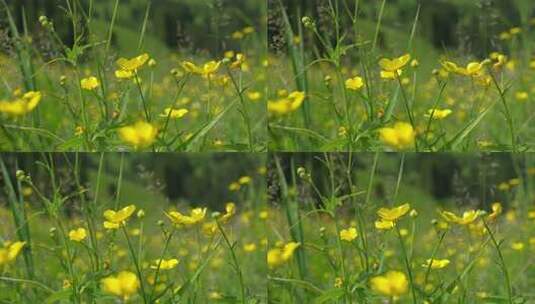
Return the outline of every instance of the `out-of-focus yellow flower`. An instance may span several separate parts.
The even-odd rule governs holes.
[[[345,86],[348,90],[357,91],[361,89],[364,85],[364,82],[362,78],[357,76],[356,77],[348,79],[345,82]]]
[[[449,72],[450,72],[465,76],[473,77],[480,76],[482,75],[483,71],[484,62],[472,62],[468,63],[466,67],[460,67],[456,64],[450,61],[444,61],[440,64]]]
[[[101,288],[107,293],[115,295],[120,297],[125,300],[135,294],[140,286],[139,278],[132,272],[122,271],[116,276],[112,276],[105,278],[101,280]]]
[[[262,95],[260,92],[256,91],[250,91],[246,93],[249,100],[253,101],[257,101],[257,100],[261,99]]]
[[[448,211],[443,211],[440,213],[441,215],[446,221],[454,223],[461,225],[467,225],[473,223],[479,217],[480,213],[479,211],[475,210],[471,210],[469,211],[465,211],[462,216],[463,217],[460,217],[453,213]]]
[[[492,213],[488,215],[487,219],[491,221],[496,219],[498,215],[502,213],[503,209],[503,208],[500,202],[496,202],[491,205]]]
[[[522,242],[513,242],[511,245],[511,249],[515,250],[516,251],[520,251],[524,250],[525,246],[526,245]]]
[[[121,139],[125,142],[131,145],[136,149],[141,149],[149,146],[153,144],[156,138],[158,131],[156,127],[151,124],[143,121],[139,121],[134,124],[120,128],[118,132]]]
[[[169,270],[174,268],[179,264],[179,260],[177,259],[171,259],[167,260],[163,259],[157,259],[159,260],[155,260],[153,265],[150,266],[151,269],[158,269],[158,268],[162,270]]]
[[[300,243],[293,242],[289,242],[280,248],[274,248],[269,250],[267,254],[267,263],[270,268],[274,268],[279,266],[285,263],[291,259],[295,251],[300,245]]]
[[[378,216],[384,221],[387,221],[394,222],[398,220],[410,211],[410,205],[407,203],[400,206],[392,208],[380,208],[377,212]]]
[[[386,275],[373,277],[370,281],[371,288],[376,292],[383,295],[391,297],[397,297],[407,293],[408,289],[408,281],[404,273],[396,271],[390,271],[385,274]]]
[[[220,219],[223,223],[226,223],[236,212],[236,207],[234,203],[232,202],[228,202],[225,207],[225,214],[222,215]]]
[[[410,62],[411,56],[410,54],[406,54],[400,57],[391,59],[387,58],[384,58],[379,61],[379,65],[383,71],[390,72],[395,72],[402,69],[404,67]]]
[[[379,130],[379,134],[380,140],[389,146],[399,150],[403,150],[414,146],[415,138],[415,132],[413,128],[409,123],[401,122],[396,122],[393,127],[384,127]]]
[[[376,220],[374,224],[376,229],[381,230],[388,230],[392,229],[395,225],[395,222],[393,221],[384,220],[380,219],[382,220]]]
[[[82,88],[82,89],[91,91],[99,87],[100,86],[100,82],[99,81],[96,77],[92,76],[87,78],[82,79],[80,83]]]
[[[425,263],[421,265],[423,266],[421,267],[435,269],[440,269],[444,268],[450,264],[450,260],[446,259],[427,259]]]
[[[23,95],[23,96],[12,101],[8,101],[2,100],[0,102],[0,112],[5,113],[12,116],[21,116],[26,114],[30,112],[35,109],[41,100],[42,96],[41,92],[35,91],[29,91]]]
[[[239,184],[242,185],[250,184],[252,180],[253,179],[249,176],[243,176],[239,178],[238,181]]]
[[[247,243],[243,245],[243,250],[246,252],[254,252],[257,248],[256,244],[254,243]]]
[[[402,75],[402,71],[401,69],[394,72],[386,71],[380,71],[380,77],[383,79],[389,80],[393,80],[396,79]]]
[[[210,61],[206,63],[201,67],[196,65],[191,62],[185,61],[183,62],[182,63],[182,68],[186,71],[191,73],[200,75],[205,76],[209,76],[216,73],[220,67],[221,63],[220,61]]]
[[[452,110],[448,109],[429,109],[425,117],[432,117],[432,119],[439,120],[441,120],[447,117],[451,114],[452,114]]]
[[[106,220],[104,223],[104,228],[109,229],[118,229],[121,225],[125,225],[130,216],[134,213],[136,209],[136,205],[129,205],[117,211],[111,210],[106,210],[103,215]]]
[[[184,117],[185,115],[189,113],[189,110],[187,109],[182,108],[180,109],[166,108],[162,114],[160,114],[160,117],[165,117],[165,118],[169,117],[170,118],[176,119]]]
[[[118,59],[117,62],[118,67],[119,65],[120,70],[127,72],[136,73],[138,69],[140,69],[149,59],[149,55],[146,53],[130,59],[122,58]]]
[[[276,101],[268,101],[268,112],[279,115],[284,115],[292,112],[298,109],[303,103],[305,99],[305,95],[304,92],[296,91],[291,93],[285,98],[280,99]]]
[[[24,246],[25,246],[26,242],[22,242],[18,241],[13,243],[9,242],[5,242],[3,248],[0,248],[0,266],[4,265],[15,260],[21,251]]]
[[[86,229],[82,228],[77,228],[79,229],[76,229],[69,231],[69,236],[70,240],[78,242],[80,242],[86,238],[87,236]]]
[[[529,99],[529,93],[525,91],[518,91],[520,92],[516,92],[515,95],[516,100],[521,102],[525,101]]]
[[[176,225],[180,227],[183,226],[192,226],[196,224],[201,222],[205,217],[208,208],[195,208],[191,210],[189,217],[188,216],[176,211],[172,211],[165,213],[168,218]]]
[[[358,237],[358,233],[356,228],[355,227],[351,227],[347,229],[342,229],[339,234],[340,234],[340,239],[344,241],[350,242],[352,241]]]

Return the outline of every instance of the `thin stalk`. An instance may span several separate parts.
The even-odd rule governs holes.
[[[145,284],[138,258],[136,254],[133,246],[127,232],[125,225],[120,225],[122,226],[122,230],[127,241],[128,246],[131,256],[131,258],[134,264],[140,283],[140,285],[143,301],[145,304],[149,303],[147,298],[147,294],[145,290]]]
[[[485,219],[483,217],[482,220],[486,230],[489,234],[491,241],[497,252],[499,260],[500,267],[504,276],[505,286],[506,284],[508,302],[509,304],[513,304],[512,286],[511,283],[510,276],[502,253],[500,248],[500,244],[497,241],[494,234],[488,225]]]
[[[406,268],[409,278],[409,282],[411,290],[413,301],[414,304],[418,303],[416,293],[413,276],[412,272],[412,268],[409,261],[406,249],[400,230],[398,226],[396,224],[396,230],[402,251],[403,256]]]
[[[223,228],[219,222],[220,221],[216,221],[218,228],[221,233],[228,248],[230,253],[234,269],[238,276],[240,286],[241,296],[241,303],[244,304],[246,303],[246,293],[245,286],[243,278],[243,274],[234,249],[234,245],[232,245],[226,233]]]

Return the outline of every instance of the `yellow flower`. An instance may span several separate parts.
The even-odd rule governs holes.
[[[4,247],[0,249],[0,266],[6,264],[15,260],[21,251],[24,246],[25,246],[26,242],[22,242],[18,241],[12,243],[8,242],[4,243]]]
[[[159,260],[155,260],[154,264],[149,267],[152,269],[158,269],[158,268],[162,270],[169,270],[174,268],[179,264],[179,260],[177,259],[171,259],[167,260],[163,259],[157,259]]]
[[[262,96],[262,94],[260,92],[256,91],[251,91],[247,92],[247,94],[248,100],[255,101],[259,100]]]
[[[77,229],[72,230],[69,232],[69,236],[70,240],[78,242],[80,242],[86,238],[87,236],[86,230],[83,228],[79,228]]]
[[[156,127],[149,123],[143,121],[139,121],[133,125],[126,126],[119,129],[119,135],[122,140],[127,143],[131,145],[136,149],[140,149],[152,145],[156,138],[158,131]]]
[[[393,80],[402,75],[402,70],[397,70],[396,72],[382,71],[380,73],[380,77],[383,79],[389,80]]]
[[[449,72],[457,73],[457,74],[465,76],[481,76],[483,71],[482,71],[484,64],[484,62],[472,62],[468,63],[466,67],[460,67],[456,64],[452,62],[448,61],[445,61],[441,63],[444,68]]]
[[[117,60],[117,65],[119,66],[120,70],[127,72],[136,73],[138,69],[142,67],[149,59],[149,55],[146,53],[130,59],[122,58],[121,58]]]
[[[189,113],[189,110],[183,108],[181,109],[166,108],[162,114],[160,114],[160,117],[165,117],[165,118],[169,117],[175,119],[184,117],[185,115]]]
[[[243,176],[239,178],[238,182],[240,185],[244,185],[249,184],[251,183],[252,179],[250,176]]]
[[[131,296],[136,293],[140,285],[138,277],[133,273],[125,271],[121,271],[117,276],[112,276],[105,278],[101,280],[101,288],[107,293],[115,295],[120,297],[126,300]]]
[[[393,297],[400,296],[408,292],[408,281],[404,273],[396,271],[390,271],[385,274],[386,275],[373,277],[370,281],[371,288],[376,292],[386,296]]]
[[[396,149],[401,150],[413,147],[415,139],[415,132],[413,128],[409,123],[402,122],[398,122],[392,127],[387,127],[379,129],[379,136],[381,140],[386,144]]]
[[[425,263],[421,266],[425,268],[437,269],[441,269],[449,265],[450,264],[450,260],[446,259],[427,259]]]
[[[297,91],[290,93],[287,97],[280,99],[276,101],[268,101],[268,111],[274,114],[281,115],[287,114],[296,110],[301,106],[305,99],[305,95],[304,92]]]
[[[339,234],[340,234],[340,238],[341,240],[350,242],[357,238],[358,234],[357,229],[354,227],[349,227],[351,228],[341,230]]]
[[[501,214],[503,210],[502,206],[500,202],[496,202],[491,205],[492,213],[487,216],[488,220],[495,220],[499,214]]]
[[[106,220],[104,223],[104,227],[107,229],[118,229],[122,225],[124,225],[130,216],[134,213],[136,209],[136,205],[130,205],[125,207],[118,211],[110,210],[106,210],[103,215]]]
[[[519,242],[515,242],[511,244],[511,248],[516,251],[520,251],[524,250],[525,245],[523,244],[525,243]]]
[[[248,243],[243,245],[243,250],[246,252],[253,252],[255,251],[257,247],[255,243]]]
[[[30,112],[35,109],[41,100],[42,96],[40,92],[33,91],[29,91],[20,98],[18,98],[13,101],[3,101],[5,100],[0,101],[0,112],[5,113],[12,116],[19,116],[24,115]]]
[[[400,206],[392,208],[380,208],[377,212],[378,216],[384,221],[396,222],[394,221],[396,221],[409,212],[411,206],[407,203]]]
[[[182,63],[182,68],[186,71],[191,73],[200,75],[204,76],[208,76],[217,72],[222,62],[218,61],[210,61],[206,63],[201,67],[198,66],[191,62],[185,61],[183,62]]]
[[[515,97],[517,101],[525,101],[529,99],[529,95],[528,92],[522,91],[520,91],[515,93]]]
[[[92,76],[87,78],[82,79],[80,83],[82,88],[82,89],[89,90],[93,90],[99,87],[100,86],[100,82],[99,81],[96,77]]]
[[[358,77],[351,78],[346,80],[345,83],[345,87],[349,90],[357,91],[361,89],[364,85],[363,79],[362,78],[357,76]]]
[[[188,216],[176,211],[171,211],[168,213],[166,213],[166,215],[173,223],[174,224],[178,226],[191,226],[196,224],[202,221],[204,218],[206,214],[207,210],[207,208],[196,208],[191,210],[190,215]]]
[[[449,116],[452,112],[452,110],[448,109],[442,109],[444,110],[438,109],[429,109],[425,117],[432,117],[432,119],[439,120],[441,120]]]
[[[395,223],[394,221],[382,220],[378,220],[374,222],[376,229],[381,230],[388,230],[392,229],[395,225]]]
[[[133,77],[134,76],[134,72],[127,70],[116,70],[115,73],[116,78],[121,79],[129,79]]]
[[[446,211],[442,211],[440,214],[446,221],[459,224],[460,225],[467,225],[472,223],[479,217],[480,213],[480,212],[475,210],[472,210],[464,212],[462,217],[460,217],[455,214],[451,212]]]
[[[236,207],[234,203],[232,202],[228,202],[225,207],[225,209],[226,213],[221,216],[220,220],[224,223],[228,222],[228,221],[236,212]]]
[[[404,67],[410,62],[411,56],[410,54],[406,54],[400,57],[391,59],[385,58],[384,58],[379,61],[379,65],[381,69],[387,72],[395,72],[402,69]]]
[[[280,248],[274,248],[269,250],[267,254],[267,263],[270,268],[274,268],[279,266],[285,263],[291,259],[295,251],[300,245],[300,243],[293,242],[289,242]]]

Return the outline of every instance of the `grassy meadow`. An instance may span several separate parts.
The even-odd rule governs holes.
[[[269,271],[269,303],[535,303],[535,297],[531,287],[534,283],[535,217],[533,189],[535,170],[533,157],[510,154],[437,154],[433,155],[373,153],[286,154],[280,153],[271,157],[268,173],[272,215],[268,222],[269,246],[267,256]]]
[[[263,156],[238,155],[154,156],[148,154],[3,154],[0,158],[2,187],[0,197],[0,303],[266,303],[266,264],[258,261],[264,261],[267,242],[264,225],[268,215],[265,203],[265,171]],[[158,168],[157,163],[166,163],[166,169]],[[189,167],[194,167],[185,175],[183,170]],[[183,189],[179,194],[172,192],[177,189]]]
[[[269,44],[272,76],[269,80],[269,100],[268,104],[270,149],[278,151],[418,151],[426,152],[445,151],[532,151],[534,142],[533,114],[535,107],[533,102],[535,66],[532,41],[535,33],[534,3],[527,0],[503,1],[396,1],[320,0],[307,2],[288,0],[271,0],[269,4]]]
[[[1,0],[0,5],[0,72],[0,149],[6,151],[219,151],[262,151],[266,149],[265,73],[267,54],[265,31],[265,5],[255,0],[246,0],[229,3],[218,1],[159,1],[49,0],[30,3]]]

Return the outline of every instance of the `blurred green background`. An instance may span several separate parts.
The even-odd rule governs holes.
[[[113,39],[114,46],[121,51],[135,49],[137,45],[137,41],[148,7],[150,13],[148,18],[147,39],[146,47],[150,50],[173,49],[200,50],[207,50],[219,55],[221,51],[239,45],[229,45],[232,41],[229,37],[236,31],[240,30],[247,26],[252,26],[260,33],[265,33],[261,29],[265,24],[265,14],[266,6],[265,1],[259,0],[119,0],[118,11]],[[56,30],[60,33],[61,38],[68,44],[72,44],[72,25],[66,13],[66,0],[6,0],[18,24],[19,28],[23,28],[23,15],[26,19],[28,31],[35,35],[42,31],[38,21],[39,16],[44,15],[54,21]],[[72,5],[76,4],[87,12],[92,2],[94,12],[91,25],[106,35],[112,18],[115,0],[67,0]],[[7,31],[7,18],[4,18],[4,8],[0,5],[0,30]]]
[[[235,153],[211,153],[194,154],[160,153],[156,154],[146,153],[104,153],[102,160],[102,176],[100,185],[99,204],[109,206],[113,205],[121,172],[120,168],[123,163],[121,198],[122,203],[134,204],[144,208],[166,209],[173,204],[208,207],[212,210],[221,210],[226,202],[235,201],[237,205],[244,203],[243,198],[247,191],[264,191],[265,181],[261,171],[265,163],[265,158],[263,154]],[[62,197],[76,193],[75,172],[78,172],[82,186],[88,190],[85,194],[90,201],[94,198],[101,154],[97,153],[22,153],[5,153],[0,155],[13,179],[17,168],[29,174],[36,185],[47,197],[52,197],[51,177],[45,166],[53,164],[56,182],[60,185]],[[238,191],[229,191],[229,185],[246,175],[253,179],[251,186]],[[0,205],[8,202],[4,188],[4,182],[0,178]],[[80,202],[76,195],[67,203],[67,209],[77,210]],[[41,206],[38,197],[32,196],[29,201],[36,204],[35,208]],[[78,157],[79,170],[74,169]],[[262,202],[247,202],[254,205]]]
[[[393,40],[401,40],[401,45],[405,48],[419,6],[420,8],[417,36],[424,40],[427,48],[442,49],[456,49],[478,55],[488,55],[489,51],[494,51],[499,43],[498,34],[513,27],[526,25],[530,24],[530,18],[534,17],[535,2],[530,0],[386,0],[379,42],[384,48],[393,48]],[[334,26],[328,15],[330,2],[336,5],[337,1],[343,16],[340,20],[342,31],[351,33],[350,24],[346,12],[353,12],[357,2],[359,6],[359,31],[365,32],[367,38],[374,33],[377,19],[382,1],[342,0],[282,0],[295,27],[300,20],[299,16],[311,16],[317,23],[321,32],[334,31]],[[272,19],[278,19],[279,0],[269,0],[269,8],[273,15]],[[277,26],[271,26],[270,31],[270,36],[272,43],[280,33]],[[272,25],[278,22],[272,20]]]

